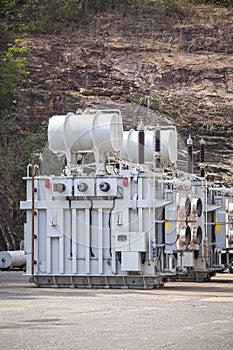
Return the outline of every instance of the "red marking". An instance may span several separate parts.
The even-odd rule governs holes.
[[[47,178],[45,180],[45,187],[49,189],[50,187],[50,180],[51,179]]]
[[[127,187],[129,185],[129,181],[128,177],[124,177],[123,180],[123,186]]]

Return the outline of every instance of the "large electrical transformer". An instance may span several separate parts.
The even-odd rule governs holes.
[[[31,276],[35,286],[135,288],[152,288],[162,286],[167,279],[207,280],[231,262],[233,250],[233,189],[210,186],[203,176],[199,176],[177,169],[177,132],[175,126],[147,125],[139,124],[137,130],[123,131],[121,112],[117,110],[104,110],[86,109],[85,111],[52,117],[49,122],[48,131],[49,149],[59,157],[65,157],[65,165],[60,174],[41,174],[38,166],[33,163],[28,166],[27,183],[27,199],[21,203],[21,209],[26,210],[25,239],[25,251],[27,259],[27,275]],[[188,155],[192,154],[188,141]]]

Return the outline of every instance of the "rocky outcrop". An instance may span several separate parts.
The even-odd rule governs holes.
[[[88,28],[74,29],[70,35],[34,37],[26,38],[29,48],[27,61],[30,78],[23,90],[20,91],[18,109],[23,114],[24,126],[36,129],[42,120],[56,113],[66,113],[78,108],[109,101],[123,101],[147,104],[155,111],[175,124],[184,139],[191,133],[196,144],[203,136],[206,140],[208,166],[211,174],[216,165],[225,181],[232,181],[233,148],[232,139],[233,105],[232,29],[231,10],[219,7],[199,6],[193,16],[181,21],[174,21],[170,23],[166,20],[153,22],[158,14],[154,13],[154,18],[144,11],[144,15],[120,14],[107,14],[105,18],[97,16],[90,22]],[[124,122],[129,127],[129,121],[125,117]]]

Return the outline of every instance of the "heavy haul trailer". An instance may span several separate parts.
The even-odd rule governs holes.
[[[61,175],[39,175],[37,166],[32,165],[28,167],[27,181],[27,200],[21,203],[21,208],[26,210],[27,216],[25,227],[25,249],[27,257],[27,274],[31,276],[36,286],[108,287],[151,288],[162,286],[167,278],[177,275],[198,279],[208,278],[217,270],[222,268],[221,264],[212,266],[208,252],[213,244],[208,234],[207,219],[208,208],[206,181],[191,174],[178,173],[176,169],[177,153],[177,134],[174,126],[144,126],[140,124],[137,130],[123,132],[121,114],[119,110],[87,110],[60,116],[55,116],[50,119],[48,130],[49,148],[56,154],[65,155],[66,165]],[[90,154],[94,154],[94,170],[90,162]]]

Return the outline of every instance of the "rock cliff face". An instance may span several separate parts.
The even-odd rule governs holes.
[[[56,113],[60,114],[90,105],[111,101],[132,101],[141,104],[149,103],[150,108],[176,125],[184,140],[192,133],[196,146],[202,136],[206,141],[208,169],[211,174],[218,173],[227,181],[232,181],[233,147],[232,143],[233,127],[233,68],[232,64],[233,52],[233,35],[232,10],[219,7],[200,6],[195,9],[195,13],[190,17],[169,22],[168,18],[160,18],[156,12],[132,13],[110,13],[103,16],[94,16],[85,28],[73,29],[69,34],[56,36],[31,37],[26,39],[29,48],[28,55],[28,69],[30,73],[30,80],[20,93],[18,109],[23,117],[25,127],[35,129],[43,120]],[[124,122],[128,127],[130,123],[125,116]]]
[[[55,114],[65,114],[78,108],[118,102],[121,105],[132,102],[145,106],[162,119],[165,118],[175,125],[184,142],[190,133],[194,140],[194,147],[199,148],[199,141],[203,137],[206,142],[206,156],[207,178],[229,184],[233,182],[233,33],[232,10],[219,7],[199,6],[181,18],[171,19],[161,16],[158,9],[146,8],[140,13],[127,11],[123,14],[116,12],[93,16],[85,26],[64,29],[61,35],[29,37],[24,38],[28,44],[27,69],[30,73],[30,78],[18,92],[18,100],[17,111],[20,116],[19,124],[23,128],[36,131],[41,122]],[[137,119],[127,113],[122,117],[126,128],[132,127]],[[147,112],[141,115],[146,123]],[[198,161],[198,150],[196,156]]]

